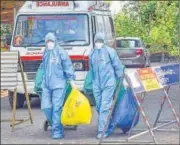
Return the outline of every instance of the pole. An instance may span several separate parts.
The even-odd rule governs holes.
[[[13,20],[15,25],[16,12],[17,13],[16,9],[16,5],[14,5],[14,19]]]

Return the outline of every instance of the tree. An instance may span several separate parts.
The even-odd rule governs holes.
[[[142,38],[145,42],[145,43],[150,45],[151,49],[150,50],[154,52],[160,50],[164,51],[169,51],[171,55],[172,54],[175,55],[177,54],[178,32],[178,2],[176,1],[132,1],[125,4],[121,13],[117,14],[114,18],[115,22],[115,27],[117,36],[136,36]]]

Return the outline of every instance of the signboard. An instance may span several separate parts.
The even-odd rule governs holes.
[[[178,84],[179,82],[179,64],[170,64],[172,65],[167,65],[156,67],[153,68],[155,73],[156,73],[157,76],[160,83],[161,83],[163,87],[175,84]]]
[[[141,82],[138,77],[137,71],[135,70],[127,72],[126,73],[127,78],[128,76],[129,84],[130,82],[135,93],[140,93],[145,91],[145,90]]]
[[[137,70],[138,76],[143,85],[146,92],[156,90],[162,88],[162,87],[159,82],[156,76],[156,75],[151,68],[145,68]]]
[[[74,6],[72,1],[34,1],[33,4],[33,8],[36,9],[43,9],[41,10],[50,9],[57,8],[64,9],[62,8],[69,9],[73,9]]]
[[[135,93],[141,93],[146,91],[147,92],[157,90],[167,86],[178,84],[179,84],[179,64],[177,63],[173,64],[149,68],[145,68],[136,70],[126,70],[125,74],[126,74],[128,81],[131,85],[132,88]],[[126,83],[123,84],[126,86]]]

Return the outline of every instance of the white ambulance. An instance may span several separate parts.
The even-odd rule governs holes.
[[[10,50],[19,50],[23,64],[24,68],[25,75],[27,82],[28,93],[29,93],[31,97],[37,96],[33,90],[34,88],[34,81],[36,72],[42,60],[42,55],[45,48],[45,44],[44,39],[45,35],[49,32],[53,32],[56,36],[59,44],[67,51],[73,63],[75,69],[76,79],[76,84],[80,90],[82,90],[85,77],[87,73],[88,69],[88,55],[92,48],[93,50],[93,38],[96,32],[104,32],[108,40],[108,45],[115,48],[115,33],[113,21],[110,10],[108,4],[102,1],[26,1],[24,5],[21,7],[16,16]],[[17,108],[22,107],[25,101],[23,96],[24,94],[22,82],[19,76],[18,85],[18,89]],[[9,98],[12,107],[12,91]]]

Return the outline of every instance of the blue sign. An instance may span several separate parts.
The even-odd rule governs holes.
[[[172,85],[179,84],[179,64],[172,64],[170,65],[166,65],[158,67],[154,67],[156,68],[154,70],[161,84],[161,85],[165,87],[166,86]]]

